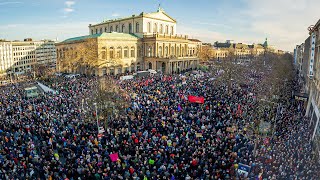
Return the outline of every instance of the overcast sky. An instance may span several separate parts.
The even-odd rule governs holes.
[[[159,3],[161,3],[161,7],[172,17],[177,20],[177,34],[186,34],[193,38],[197,38],[204,42],[208,42],[212,43],[216,41],[234,40],[234,42],[253,43],[263,43],[265,38],[268,38],[269,43],[280,49],[292,51],[296,44],[301,44],[307,38],[308,34],[307,29],[309,25],[315,24],[320,17],[319,9],[320,5],[320,0],[207,0],[97,0],[0,0],[0,37],[9,40],[22,40],[23,38],[30,37],[37,40],[44,39],[53,39],[57,38],[61,41],[67,38],[89,34],[88,25],[100,22],[106,19],[111,19],[138,14],[142,12],[152,12],[156,11]]]

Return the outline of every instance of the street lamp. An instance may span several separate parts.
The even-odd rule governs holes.
[[[98,133],[99,135],[99,125],[98,116],[97,107],[97,103],[93,103],[94,107],[95,105],[96,119],[97,123]]]

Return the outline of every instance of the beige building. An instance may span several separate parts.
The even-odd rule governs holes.
[[[232,43],[229,41],[224,42],[226,43],[215,42],[213,48],[213,58],[217,60],[224,59],[228,57],[232,56],[236,59],[241,61],[244,60],[248,60],[254,57],[264,54],[265,50],[267,52],[271,52],[281,54],[283,54],[283,51],[277,50],[272,46],[268,45],[267,38],[266,41],[262,44],[254,44],[250,45],[241,43]]]
[[[116,74],[136,71],[141,70],[153,69],[165,73],[177,73],[189,69],[193,69],[197,67],[199,60],[198,56],[201,49],[201,41],[194,39],[188,39],[188,35],[176,35],[176,21],[167,14],[159,7],[157,11],[152,13],[141,13],[138,15],[133,15],[129,17],[105,21],[94,25],[90,24],[89,29],[90,35],[86,36],[71,38],[57,44],[58,59],[57,63],[59,71],[78,72],[85,73],[84,69],[74,66],[81,61],[86,63],[87,69],[93,70],[89,73],[95,73],[96,75],[111,74]],[[69,53],[74,54],[80,49],[84,49],[84,44],[88,44],[88,41],[93,41],[97,44],[93,45],[95,52],[91,62],[84,60],[80,53],[71,57],[64,55]],[[94,68],[90,68],[87,66],[94,66]]]

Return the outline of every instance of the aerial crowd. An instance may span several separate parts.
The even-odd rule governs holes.
[[[96,119],[103,110],[97,109],[88,102],[94,99],[98,82],[97,77],[88,77],[84,76],[71,78],[59,77],[51,77],[42,82],[58,92],[57,94],[45,93],[33,98],[27,98],[23,88],[33,86],[33,81],[23,82],[0,87],[0,179],[78,180],[107,180],[124,179],[147,180],[151,179],[178,180],[198,180],[253,179],[317,180],[320,176],[320,166],[314,158],[312,151],[310,120],[306,117],[303,102],[292,99],[289,92],[281,104],[281,111],[277,112],[276,122],[274,106],[258,108],[263,102],[258,97],[259,85],[265,74],[252,71],[248,72],[241,83],[225,81],[220,77],[221,71],[211,72],[194,71],[192,72],[170,75],[157,75],[150,77],[143,77],[122,81],[114,81],[124,94],[123,100],[128,104],[118,114],[107,121],[98,117],[98,126]],[[272,127],[269,134],[256,133],[255,125],[258,120],[272,123]],[[189,96],[204,97],[204,102],[190,102]],[[239,169],[243,164],[251,169],[246,173],[239,173]],[[288,86],[292,89],[298,89],[292,81]],[[104,127],[104,132],[98,132],[98,127]]]

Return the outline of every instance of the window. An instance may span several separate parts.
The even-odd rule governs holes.
[[[151,24],[152,23],[148,22],[147,27],[148,33],[151,33]]]
[[[176,48],[177,51],[176,53],[178,58],[180,55],[180,51],[178,50],[180,50],[178,46],[177,49]]]
[[[113,26],[110,27],[110,32],[113,32]]]
[[[148,57],[151,57],[152,51],[152,49],[149,45],[148,50]]]
[[[164,54],[166,58],[168,55],[168,47],[166,45],[165,50]]]
[[[165,34],[169,34],[168,31],[169,33],[169,28],[167,24],[166,26],[165,30]]]
[[[106,51],[102,51],[102,59],[106,59]]]
[[[96,34],[98,34],[98,29],[96,29]]]
[[[133,24],[129,23],[129,33],[132,33],[132,25]]]
[[[91,31],[92,36],[94,33],[93,28]]]
[[[174,47],[171,47],[171,55],[174,55]]]
[[[159,57],[162,57],[162,47],[160,45],[159,50],[158,52],[159,54],[158,53]]]
[[[131,47],[131,56],[129,57],[135,57],[135,51],[134,47]]]
[[[105,27],[105,32],[107,32],[107,27]]]
[[[123,23],[122,27],[122,31],[124,34],[125,30],[125,25]]]
[[[121,47],[118,47],[117,50],[117,58],[122,58]]]
[[[116,26],[116,30],[114,31],[118,32],[119,30],[119,28],[117,24]]]
[[[139,23],[136,23],[136,33],[139,33]]]
[[[103,32],[101,27],[100,30],[100,34]]]
[[[171,34],[174,35],[174,26],[171,26]]]
[[[111,59],[114,58],[114,50],[112,46],[109,51],[110,57]]]
[[[153,28],[153,33],[157,33],[158,29],[157,27],[157,23],[154,23],[154,28],[153,26],[154,30]]]
[[[129,57],[128,54],[128,47],[125,47],[124,50],[124,58],[128,58]]]
[[[163,34],[163,25],[161,23],[160,28],[160,34]]]

